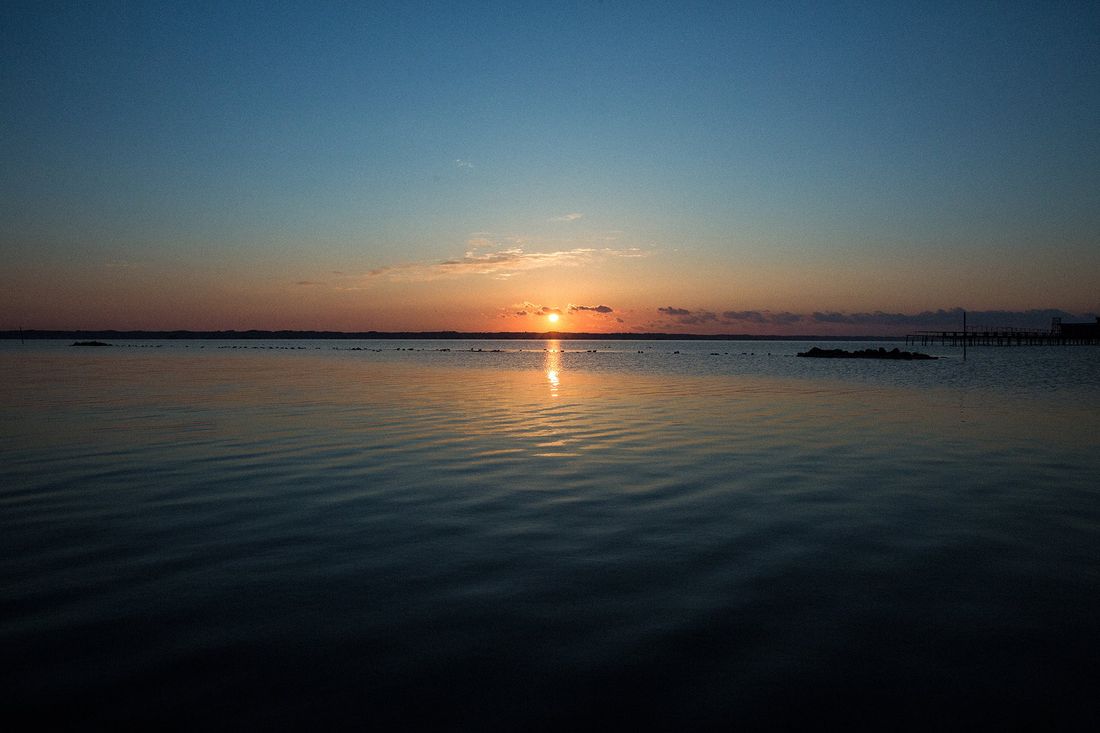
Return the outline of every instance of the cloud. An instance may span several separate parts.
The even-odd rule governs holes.
[[[755,323],[765,323],[767,320],[761,311],[729,311],[722,313],[723,320],[738,322],[736,321],[741,321]]]
[[[717,322],[719,320],[717,314],[707,311],[697,311],[689,316],[685,316],[678,319],[680,323],[688,325],[700,325]]]
[[[838,328],[851,327],[850,333],[894,334],[923,330],[956,329],[962,326],[963,309],[959,307],[908,313],[879,311],[863,312],[817,311],[806,315],[784,311],[774,312],[767,310],[728,310],[719,314],[706,310],[693,310],[669,306],[656,309],[665,317],[663,321],[653,323],[653,327],[666,327],[670,325],[729,325],[776,326],[780,332],[783,328],[796,324],[821,327],[835,332]],[[1050,328],[1052,318],[1062,318],[1067,321],[1087,321],[1096,317],[1092,314],[1075,314],[1059,309],[1034,309],[1019,311],[999,310],[967,311],[969,329],[979,330],[1009,327],[1041,329]]]
[[[529,301],[525,301],[511,305],[506,308],[502,309],[502,317],[545,316],[551,314],[562,314],[563,309],[557,307],[533,303]]]
[[[584,215],[578,212],[573,212],[571,213],[567,213],[550,219],[550,221],[559,222],[572,222],[581,219]]]
[[[662,313],[673,318],[676,323],[683,325],[700,325],[717,322],[719,319],[716,313],[703,310],[692,311],[692,310],[669,306],[656,309]]]
[[[849,313],[831,311],[825,312],[815,312],[808,317],[815,323],[889,327],[909,327],[917,329],[944,327],[956,328],[961,325],[964,309],[956,307],[947,310],[941,309],[910,314],[878,311]],[[969,327],[995,329],[1001,327],[1034,328],[1050,328],[1052,318],[1058,317],[1068,320],[1086,320],[1090,315],[1079,315],[1058,309],[1031,309],[1022,311],[996,310],[966,312]]]
[[[471,169],[475,167],[471,161],[464,159],[454,159],[454,165],[456,168]]]
[[[745,310],[747,311],[726,311],[721,314],[722,321],[732,323],[779,324],[785,325],[800,322],[804,317],[800,314],[785,312],[775,313],[768,311]]]
[[[815,323],[860,325],[923,325],[939,323],[951,323],[962,322],[962,308],[955,308],[950,310],[925,311],[915,314],[889,313],[880,311],[848,313],[831,311],[825,312],[815,311],[808,317]]]
[[[601,304],[592,306],[569,304],[565,308],[533,303],[529,301],[519,302],[502,309],[503,317],[546,316],[552,314],[574,314],[580,312],[588,312],[600,316],[613,313],[614,309],[610,306]],[[620,323],[623,319],[617,319]]]
[[[507,279],[521,272],[556,266],[577,266],[608,258],[642,256],[636,248],[622,249],[581,247],[544,252],[531,252],[520,246],[510,246],[503,249],[490,249],[498,245],[494,241],[480,236],[471,241],[471,248],[462,257],[433,263],[412,263],[376,268],[367,273],[367,278],[385,277],[393,281],[404,282],[420,282],[452,277],[476,275],[487,276],[497,279]]]
[[[326,283],[320,281],[300,280],[295,283],[296,285],[301,286],[322,286],[326,284]]]
[[[718,313],[707,310],[694,310],[669,306],[656,309],[678,325],[691,325],[695,326],[713,324],[735,325],[754,324],[788,325],[802,321],[804,317],[800,314],[785,312],[774,313],[767,310],[754,310],[726,311]]]
[[[467,247],[473,250],[479,249],[490,248],[501,246],[499,242],[487,234],[477,233],[472,235],[466,240]],[[513,244],[518,244],[518,242],[513,242]]]

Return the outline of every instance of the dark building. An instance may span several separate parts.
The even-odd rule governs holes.
[[[1052,322],[1052,332],[1063,337],[1075,339],[1095,339],[1100,338],[1100,316],[1094,322],[1072,323],[1068,323],[1062,322],[1061,318],[1055,317]]]

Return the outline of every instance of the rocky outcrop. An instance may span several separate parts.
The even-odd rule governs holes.
[[[848,351],[841,349],[823,349],[814,346],[809,351],[798,353],[798,357],[825,358],[885,359],[890,360],[933,360],[937,357],[917,352],[901,351],[897,348],[888,351],[884,348],[859,350],[860,351]]]

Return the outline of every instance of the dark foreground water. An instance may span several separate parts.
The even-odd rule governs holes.
[[[781,343],[164,342],[85,350],[55,343],[0,343],[0,650],[0,695],[6,720],[27,712],[35,723],[107,728],[128,722],[189,729],[415,726],[476,730],[624,726],[669,729],[846,725],[859,728],[1081,727],[1099,723],[1100,647],[1100,351],[1091,347],[980,349],[934,362],[836,362],[793,358],[805,345]]]

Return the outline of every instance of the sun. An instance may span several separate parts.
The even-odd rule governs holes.
[[[549,323],[557,323],[560,317],[558,313],[551,313],[547,316]]]

